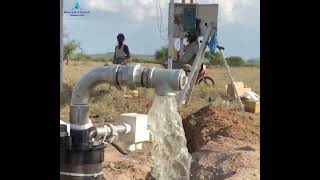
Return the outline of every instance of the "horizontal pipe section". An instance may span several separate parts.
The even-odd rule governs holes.
[[[82,125],[89,124],[88,119],[90,91],[96,86],[102,83],[108,83],[111,85],[118,87],[123,86],[127,86],[131,88],[143,87],[148,88],[154,88],[157,94],[161,96],[175,95],[176,92],[182,90],[187,82],[187,77],[184,71],[180,69],[171,69],[149,68],[145,68],[138,64],[130,64],[128,65],[116,65],[100,67],[94,69],[90,71],[81,78],[77,83],[73,91],[71,99],[70,112],[70,124]]]

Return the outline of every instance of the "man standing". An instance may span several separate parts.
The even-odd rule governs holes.
[[[119,33],[117,37],[118,43],[118,44],[115,48],[114,56],[113,60],[113,64],[120,64],[124,65],[128,63],[130,58],[130,55],[128,46],[124,44],[123,43],[125,39],[124,35],[121,33]]]
[[[114,56],[113,60],[113,64],[118,64],[125,65],[129,62],[130,56],[130,54],[128,46],[124,44],[123,43],[125,39],[124,35],[121,33],[119,33],[117,37],[118,43],[118,44],[115,48]],[[134,96],[137,97],[138,95],[138,90],[135,89],[129,90],[129,96],[127,93],[127,88],[125,87],[123,87],[124,93],[125,94],[124,97],[130,97]]]

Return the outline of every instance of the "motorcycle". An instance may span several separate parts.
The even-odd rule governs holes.
[[[203,63],[202,63],[199,71],[195,85],[199,85],[203,83],[207,85],[207,86],[211,86],[214,87],[215,85],[215,83],[212,77],[211,78],[208,74],[206,65]],[[191,66],[188,64],[185,65],[184,64],[182,68],[186,73],[187,76],[191,71]],[[165,68],[168,68],[168,65],[165,63],[161,65]]]

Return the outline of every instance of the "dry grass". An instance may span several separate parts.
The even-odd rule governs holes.
[[[255,92],[260,95],[260,68],[254,67],[231,67],[230,70],[232,74],[235,81],[240,81],[244,82],[245,85],[253,89],[251,90]],[[216,82],[217,80],[216,86],[217,90],[221,92],[225,92],[225,86],[226,84],[231,82],[229,78],[228,73],[226,69],[221,67],[211,67],[213,68],[209,68],[209,75],[213,77]]]
[[[117,89],[106,84],[102,84],[95,88],[92,92],[90,102],[90,116],[94,123],[100,124],[100,123],[116,121],[121,113],[130,112],[147,113],[154,95],[153,89],[139,89],[139,98],[128,99],[123,96],[125,92],[117,90]],[[214,79],[216,84],[215,88],[208,87],[204,85],[195,87],[191,100],[188,106],[181,109],[181,113],[185,114],[189,114],[194,112],[209,104],[209,96],[213,100],[211,103],[217,106],[223,106],[223,102],[226,98],[225,86],[229,81],[228,75],[226,69],[221,67],[210,67],[208,73]],[[60,112],[61,119],[68,121],[69,106],[72,90],[75,84],[85,73],[94,68],[103,66],[105,63],[101,62],[85,61],[76,62],[72,60],[69,65],[64,67],[64,88],[62,100],[60,106],[61,111]],[[247,67],[243,68],[231,68],[231,71],[234,77],[235,81],[243,81],[247,86],[251,87],[254,92],[260,94],[260,69],[255,67]],[[154,66],[159,67],[159,64],[144,64],[144,66]],[[230,108],[236,107],[236,103],[230,103]]]
[[[230,101],[229,108],[235,110],[239,109],[239,105],[238,102],[234,101],[229,97],[227,96],[226,91],[226,84],[230,83],[231,81],[228,74],[226,68],[222,67],[208,67],[208,75],[213,78],[215,82],[215,86],[214,88],[203,85],[195,86],[190,102],[186,108],[185,106],[180,110],[185,114],[189,114],[197,111],[210,103],[216,106],[225,107],[224,102],[226,100]],[[260,94],[260,69],[256,67],[231,67],[230,70],[232,74],[235,81],[242,81],[245,85],[249,87],[258,94]],[[211,98],[212,102],[209,102],[209,98]]]

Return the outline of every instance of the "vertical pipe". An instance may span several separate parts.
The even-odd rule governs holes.
[[[174,48],[173,46],[174,42],[173,33],[174,17],[174,0],[170,0],[169,6],[168,27],[168,35],[169,39],[168,52],[168,68],[171,69],[172,69],[173,53],[173,48]]]
[[[184,38],[180,38],[180,53],[179,54],[181,58],[183,54],[183,49],[184,47],[183,42]],[[182,4],[185,4],[185,0],[182,0]]]
[[[63,90],[63,0],[60,0],[60,98]]]

